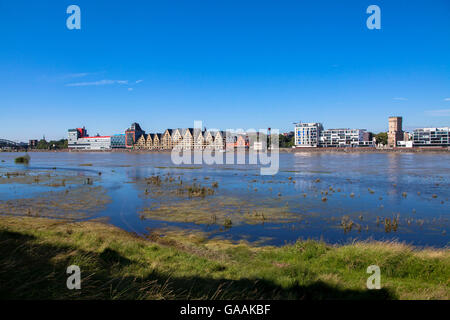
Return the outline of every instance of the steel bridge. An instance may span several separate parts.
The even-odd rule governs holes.
[[[0,139],[0,148],[24,148],[28,146],[26,143],[20,143],[4,139]]]

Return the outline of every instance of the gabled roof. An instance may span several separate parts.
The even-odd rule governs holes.
[[[218,134],[220,134],[222,138],[226,137],[226,135],[225,131],[217,131],[214,136],[216,138]]]
[[[183,138],[188,131],[192,137],[193,135],[193,133],[194,129],[192,128],[184,128],[186,129],[181,129],[183,130],[182,133]]]
[[[205,132],[203,132],[199,129],[194,129],[194,139],[197,140],[199,136],[203,136],[204,137]]]
[[[182,135],[183,129],[181,128],[175,128],[177,129],[173,129],[172,128],[173,132],[172,134],[176,134],[174,133],[179,132],[180,135]]]

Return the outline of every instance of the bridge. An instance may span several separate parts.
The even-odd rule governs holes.
[[[20,143],[4,139],[0,139],[0,148],[25,148],[29,145],[25,143]]]

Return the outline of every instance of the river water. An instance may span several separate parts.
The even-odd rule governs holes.
[[[395,240],[419,246],[448,247],[448,239],[450,211],[450,154],[434,153],[280,153],[279,158],[279,172],[273,176],[261,176],[258,165],[200,165],[201,169],[177,168],[172,162],[170,153],[96,153],[42,152],[30,153],[31,159],[29,166],[14,163],[14,159],[21,153],[0,153],[0,174],[17,171],[33,172],[41,170],[54,170],[58,173],[95,176],[101,171],[101,178],[94,183],[105,188],[112,200],[105,209],[95,214],[94,218],[107,217],[111,223],[128,231],[145,234],[150,230],[170,227],[207,231],[210,236],[238,240],[244,239],[250,241],[265,240],[266,244],[280,245],[302,239],[321,239],[330,243],[345,243],[355,240]],[[150,176],[167,174],[182,177],[185,182],[194,179],[218,182],[217,195],[238,198],[245,201],[282,208],[303,217],[297,221],[286,223],[242,223],[226,228],[220,225],[186,222],[165,221],[140,217],[139,211],[150,205],[154,199],[142,196],[144,189],[139,182]],[[30,184],[0,184],[0,201],[31,197],[51,189],[60,188]],[[382,222],[387,218],[397,220],[396,228],[386,229]],[[349,230],[342,227],[343,218],[354,221],[354,226]],[[213,204],[217,199],[213,196],[207,199]],[[91,164],[86,167],[79,164]]]

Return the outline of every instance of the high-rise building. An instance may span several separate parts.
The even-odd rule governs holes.
[[[388,146],[391,147],[396,147],[398,141],[403,141],[402,119],[402,117],[395,116],[393,117],[389,117],[388,138]]]

